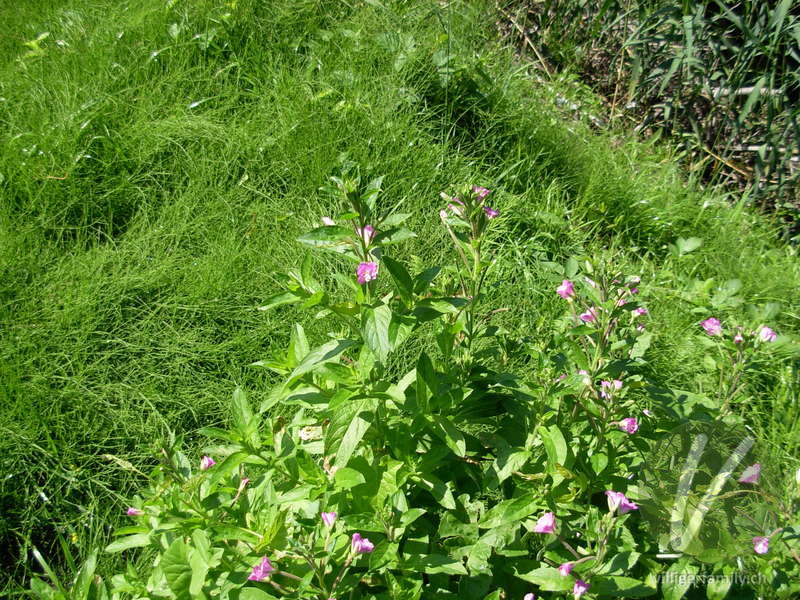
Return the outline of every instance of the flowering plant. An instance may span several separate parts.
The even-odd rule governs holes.
[[[487,291],[492,274],[494,241],[507,217],[500,194],[480,186],[463,186],[444,194],[439,220],[455,251],[454,263],[413,272],[389,253],[389,246],[414,235],[402,225],[408,215],[381,210],[381,179],[365,184],[352,175],[331,180],[342,210],[299,240],[315,249],[335,252],[351,263],[341,280],[350,294],[344,299],[313,278],[310,253],[299,269],[281,277],[287,289],[267,300],[262,311],[293,303],[335,319],[338,328],[330,339],[313,346],[300,323],[293,326],[288,350],[253,364],[282,378],[255,408],[240,389],[233,394],[230,429],[207,428],[202,433],[218,442],[201,457],[186,457],[177,438],[167,444],[150,486],[127,509],[132,522],[107,549],[114,553],[148,545],[157,555],[147,573],[130,570],[113,578],[113,593],[130,598],[375,598],[460,598],[480,600],[549,596],[570,598],[645,597],[661,592],[678,599],[686,590],[659,577],[673,568],[691,569],[704,560],[693,538],[669,564],[654,514],[663,524],[661,491],[648,480],[647,464],[670,428],[690,418],[677,394],[654,385],[645,357],[652,342],[646,282],[608,266],[568,260],[551,287],[565,309],[552,338],[535,347],[497,324]],[[767,565],[779,540],[791,556],[795,528],[765,530],[758,520],[756,530],[739,529],[730,553],[713,556],[720,569],[730,568],[742,552]],[[502,370],[500,347],[515,345],[536,361],[536,376],[530,381]],[[737,491],[759,491],[762,462],[738,472]],[[737,353],[769,343],[775,334],[766,328],[730,344]],[[435,346],[416,351],[410,362],[407,342],[423,331],[437,341]],[[708,318],[701,327],[714,343],[725,343],[721,321]],[[701,420],[713,422],[732,406],[723,399],[707,408]],[[269,416],[277,404],[291,417]]]

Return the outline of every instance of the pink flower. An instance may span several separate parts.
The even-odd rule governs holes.
[[[563,373],[553,381],[555,382],[553,383],[558,383],[566,379],[567,375],[564,373]]]
[[[623,297],[619,297],[615,303],[615,307],[620,307],[624,306],[628,301]]]
[[[635,295],[636,294],[640,293],[639,292],[638,288],[634,287],[630,289],[630,293]]]
[[[637,316],[643,316],[648,314],[648,310],[644,307],[639,307],[633,310],[633,314]]]
[[[352,540],[351,544],[352,550],[358,554],[371,553],[374,549],[374,545],[366,538],[362,538],[358,532],[352,535]]]
[[[638,423],[636,418],[631,417],[623,419],[619,422],[619,428],[625,431],[629,434],[633,434],[637,432],[639,427]]]
[[[207,456],[203,456],[200,463],[200,469],[204,471],[209,469],[217,463],[211,457]]]
[[[616,380],[610,381],[605,380],[601,381],[601,387],[600,396],[603,398],[611,398],[613,392],[621,389],[623,385],[622,380]]]
[[[653,415],[652,411],[651,411],[648,409],[643,409],[643,414],[648,417],[652,417]]]
[[[500,212],[499,211],[488,206],[484,206],[484,211],[488,219],[493,219],[499,216]]]
[[[443,221],[447,219],[448,217],[447,211],[445,209],[441,209],[439,212],[440,217]]]
[[[735,344],[739,344],[744,342],[744,338],[741,333],[738,333],[734,336],[733,341]]]
[[[374,262],[361,262],[357,269],[357,278],[359,284],[364,284],[377,278],[378,272],[378,264]]]
[[[742,475],[738,480],[739,483],[756,484],[759,482],[760,477],[761,467],[760,463],[755,463],[745,469]]]
[[[578,374],[582,376],[582,381],[584,385],[591,385],[591,379],[587,370],[582,369],[578,371]]]
[[[704,329],[708,335],[714,336],[718,336],[722,334],[722,329],[720,321],[716,318],[712,317],[701,322],[701,325]]]
[[[638,505],[628,499],[623,493],[610,490],[605,492],[607,496],[609,511],[612,513],[619,509],[619,514],[625,514],[629,511],[639,509]]]
[[[591,307],[585,312],[579,315],[580,320],[585,322],[590,323],[596,322],[597,318],[597,307]]]
[[[569,279],[563,280],[561,285],[557,287],[556,291],[558,295],[564,299],[568,299],[575,296],[573,283]]]
[[[329,217],[325,216],[321,218],[321,222],[326,226],[335,226],[335,221]]]
[[[482,200],[491,193],[491,190],[484,187],[478,186],[472,186],[472,190],[476,195],[478,200]]]
[[[558,567],[559,574],[563,576],[568,576],[574,568],[574,563],[570,562],[562,564]]]
[[[523,598],[523,600],[535,600],[536,597],[534,593],[527,593]]]
[[[533,531],[536,533],[544,533],[546,534],[555,532],[556,519],[554,513],[548,512],[542,516],[538,519]]]
[[[375,233],[374,227],[370,225],[366,225],[365,227],[361,228],[356,228],[357,234],[364,240],[364,244],[368,246],[374,237]]]
[[[642,332],[646,330],[646,328],[644,324],[640,323],[636,326],[637,331]]]
[[[752,538],[755,553],[762,555],[767,553],[769,548],[769,537],[763,537],[757,536]]]
[[[457,197],[453,197],[452,200],[453,203],[448,203],[448,208],[455,214],[460,217],[464,217],[464,205],[462,201]]]
[[[764,342],[774,342],[777,338],[777,334],[770,328],[765,326],[761,326],[758,331],[759,339]]]
[[[337,517],[337,512],[321,512],[321,518],[326,527],[332,527]]]
[[[129,516],[133,517],[137,516],[141,516],[145,514],[144,511],[134,507],[129,507],[126,512],[126,515]]]
[[[268,558],[264,556],[259,564],[255,565],[252,570],[250,575],[248,576],[248,580],[262,582],[268,579],[271,573],[275,570]]]
[[[597,283],[593,280],[587,276],[584,276],[584,278],[585,282],[593,288],[597,288]]]
[[[573,587],[573,595],[574,599],[578,599],[585,593],[589,590],[590,587],[589,584],[582,580],[577,580]]]

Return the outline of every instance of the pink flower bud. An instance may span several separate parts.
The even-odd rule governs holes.
[[[362,538],[359,533],[354,533],[352,537],[351,546],[353,551],[358,554],[371,553],[374,549],[374,545],[366,538]]]
[[[359,284],[364,284],[377,278],[378,272],[378,264],[374,262],[361,262],[357,269],[357,279]]]
[[[769,549],[769,537],[756,536],[752,538],[755,553],[762,555],[767,553]]]
[[[595,307],[591,307],[585,312],[579,315],[580,320],[587,323],[592,323],[596,322],[597,318],[597,313],[598,309]]]
[[[366,225],[365,227],[356,229],[358,234],[364,241],[364,242],[368,247],[375,235],[375,231],[374,227],[370,225]]]
[[[643,316],[648,314],[648,310],[644,307],[639,307],[635,309],[634,309],[633,313],[637,316]]]
[[[574,568],[574,563],[570,562],[562,564],[558,567],[559,574],[563,576],[568,576]]]
[[[637,432],[639,427],[637,419],[632,417],[623,419],[619,422],[619,428],[625,431],[629,434],[633,434]]]
[[[544,533],[546,534],[555,532],[556,520],[555,514],[551,512],[547,512],[542,516],[538,519],[533,531],[536,533]]]
[[[204,471],[209,469],[217,463],[211,457],[207,456],[203,456],[200,462],[200,469]]]
[[[335,221],[329,217],[325,216],[321,218],[321,222],[326,226],[335,226]]]
[[[701,326],[703,327],[707,334],[713,336],[717,336],[722,335],[722,329],[720,321],[716,318],[712,317],[701,322]]]
[[[523,600],[535,600],[536,597],[534,593],[527,593],[523,598]]]
[[[484,206],[484,211],[488,219],[493,219],[499,216],[500,212],[499,211],[488,206]]]
[[[270,576],[271,573],[275,570],[268,558],[264,556],[259,564],[254,566],[248,578],[250,580],[260,582],[266,581]]]
[[[476,195],[478,200],[482,200],[491,193],[491,190],[484,187],[478,186],[472,186],[472,190]]]
[[[564,299],[568,299],[575,296],[574,287],[573,283],[569,279],[563,280],[561,285],[556,288],[556,293]]]
[[[324,524],[329,528],[333,526],[337,517],[337,512],[321,512],[321,518]]]
[[[761,467],[760,463],[755,463],[755,464],[748,466],[743,472],[741,476],[738,480],[739,483],[756,484],[759,482],[760,477]]]
[[[612,513],[619,509],[619,514],[625,514],[629,511],[639,509],[638,505],[628,499],[623,493],[610,490],[605,492],[607,496],[609,511]]]
[[[133,517],[137,516],[141,516],[145,514],[144,511],[134,507],[129,507],[126,512],[126,515],[129,516]]]
[[[761,326],[758,331],[759,339],[764,342],[774,342],[777,338],[777,334],[770,328],[765,326]]]
[[[589,590],[590,587],[589,584],[582,580],[577,580],[573,587],[573,595],[574,599],[578,599],[585,593]]]

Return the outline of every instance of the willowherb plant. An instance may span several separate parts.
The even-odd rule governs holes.
[[[680,598],[678,584],[659,578],[670,569],[701,564],[701,554],[688,543],[676,564],[666,564],[659,529],[645,518],[670,509],[646,471],[666,434],[681,422],[672,404],[657,394],[643,367],[652,336],[648,330],[647,285],[638,277],[570,260],[552,291],[564,301],[564,316],[555,326],[553,338],[542,350],[525,349],[540,365],[535,382],[501,370],[495,349],[509,333],[490,323],[495,313],[486,292],[495,258],[492,250],[507,217],[497,193],[481,186],[462,186],[445,195],[439,218],[456,251],[453,265],[431,266],[414,275],[389,253],[390,245],[414,235],[401,226],[407,216],[379,210],[380,178],[362,186],[358,176],[333,179],[342,210],[299,240],[315,249],[335,252],[352,265],[340,279],[350,296],[341,299],[312,277],[310,257],[283,278],[286,290],[266,301],[265,311],[291,302],[333,317],[341,326],[329,340],[313,347],[300,324],[294,324],[288,351],[253,364],[282,377],[255,411],[241,389],[233,393],[231,428],[206,428],[202,433],[216,441],[203,456],[186,457],[177,438],[168,441],[149,487],[126,510],[132,522],[106,550],[117,553],[147,546],[156,558],[141,573],[132,567],[112,578],[111,593],[119,598],[376,599],[464,598],[469,599],[532,598],[542,593],[565,598],[646,597],[661,591]],[[755,531],[731,540],[731,552],[714,556],[721,569],[730,568],[747,547],[764,572],[788,568],[800,528],[787,526],[797,507],[783,505]],[[387,367],[390,357],[424,326],[437,345],[419,353],[413,368],[397,375]],[[740,471],[732,497],[757,497],[775,503],[759,479],[768,463],[757,462]],[[775,334],[763,328],[730,341],[730,351],[746,353],[770,341]],[[711,423],[734,406],[722,400],[703,417]],[[714,341],[724,328],[711,318],[702,325]],[[292,410],[289,418],[270,417],[270,409],[277,404]],[[763,524],[779,520],[785,525],[766,530]]]

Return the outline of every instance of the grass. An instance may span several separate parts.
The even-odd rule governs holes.
[[[256,402],[268,392],[272,379],[247,365],[285,345],[292,320],[302,320],[311,339],[320,339],[330,325],[290,308],[263,314],[254,309],[279,287],[274,273],[299,263],[302,253],[294,238],[336,208],[319,189],[347,158],[367,176],[385,175],[385,206],[402,205],[419,237],[400,251],[403,259],[429,264],[445,253],[447,244],[437,223],[438,192],[452,183],[471,181],[494,189],[509,232],[499,243],[493,302],[512,309],[503,315],[504,325],[542,347],[552,321],[563,309],[553,291],[559,273],[551,267],[575,254],[640,273],[653,316],[653,363],[663,378],[678,387],[702,391],[712,380],[687,339],[709,313],[748,319],[748,306],[781,305],[770,325],[784,335],[798,332],[800,271],[795,249],[779,244],[776,227],[741,205],[685,181],[669,149],[640,142],[620,130],[600,133],[560,112],[553,100],[558,89],[534,84],[495,39],[490,6],[469,1],[444,5],[419,2],[221,2],[70,0],[54,5],[42,2],[0,9],[0,316],[3,334],[0,343],[0,568],[8,574],[2,593],[18,593],[32,569],[31,549],[37,547],[62,570],[105,542],[164,437],[172,430],[199,448],[198,428],[224,421],[233,387],[241,384]],[[793,365],[771,365],[752,383],[748,415],[793,469],[800,438],[797,433],[797,359]],[[741,303],[718,309],[694,287],[710,280],[709,290],[739,279]],[[668,250],[678,237],[702,237],[703,246],[680,258]],[[315,265],[316,275],[336,285],[331,274],[348,268],[333,259]],[[25,57],[28,42],[44,32],[40,53]]]

